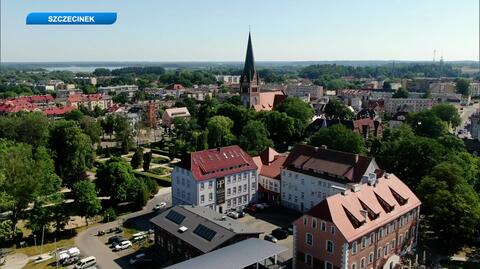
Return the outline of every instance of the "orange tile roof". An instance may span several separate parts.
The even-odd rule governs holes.
[[[383,177],[379,178],[377,183],[372,185],[366,184],[360,185],[359,190],[355,192],[352,190],[347,190],[344,194],[340,193],[327,198],[311,209],[305,214],[315,217],[326,220],[332,221],[337,228],[348,242],[351,242],[398,218],[404,214],[421,205],[421,201],[416,196],[399,178],[392,174],[385,174]],[[374,214],[366,216],[365,210],[372,212]],[[352,218],[356,219],[361,225],[359,226],[355,224]],[[382,205],[385,201],[390,207]],[[350,218],[347,214],[351,214]]]

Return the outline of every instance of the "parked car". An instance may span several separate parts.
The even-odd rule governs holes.
[[[97,233],[97,236],[102,236],[106,234],[107,233],[103,230],[99,230]]]
[[[131,236],[134,237],[140,237],[146,235],[147,235],[148,232],[146,231],[142,231],[137,233],[136,233]]]
[[[132,242],[139,242],[144,240],[148,237],[147,236],[146,234],[144,235],[137,236],[132,238]]]
[[[107,241],[108,244],[111,244],[118,243],[122,241],[124,241],[123,237],[119,235],[114,235],[116,236],[109,237]]]
[[[227,214],[228,217],[230,217],[234,219],[238,219],[239,218],[239,214],[235,211],[229,211]]]
[[[253,213],[257,211],[257,207],[254,205],[249,205],[244,209],[247,211],[251,213]]]
[[[161,202],[161,203],[155,205],[153,209],[155,211],[157,211],[161,209],[166,208],[167,204],[165,202]]]
[[[146,254],[145,253],[142,253],[138,254],[134,257],[131,258],[129,262],[133,265],[134,264],[140,260],[144,259],[146,256]]]
[[[283,229],[287,230],[290,235],[293,235],[293,225],[289,225],[288,227],[284,227]]]
[[[289,234],[288,230],[287,230],[283,228],[276,228],[278,229],[274,229],[271,234],[272,235],[279,240],[282,240],[287,238]]]
[[[90,256],[80,260],[75,264],[74,269],[85,269],[96,265],[96,258],[92,256]]]
[[[128,248],[132,247],[132,243],[128,240],[125,240],[121,242],[115,246],[115,250],[119,251],[120,250],[128,249]]]
[[[271,235],[266,235],[264,236],[264,240],[269,241],[273,243],[277,243],[278,242],[277,237],[276,239],[273,235],[269,234]]]

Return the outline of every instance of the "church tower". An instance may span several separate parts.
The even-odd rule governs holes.
[[[248,108],[252,107],[259,104],[259,81],[258,74],[256,70],[255,65],[253,51],[250,32],[249,33],[248,42],[246,55],[244,67],[240,80],[240,91],[241,101],[244,106]]]

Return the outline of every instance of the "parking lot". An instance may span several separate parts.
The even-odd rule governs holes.
[[[283,208],[267,208],[267,209],[250,214],[247,214],[245,217],[238,219],[240,222],[244,223],[252,228],[265,233],[259,236],[262,240],[265,235],[269,234],[275,229],[281,227],[287,227],[296,219],[302,215],[297,212]],[[277,244],[284,246],[288,248],[288,250],[280,255],[282,260],[286,261],[291,259],[293,256],[293,236],[289,235],[286,239],[278,240]]]

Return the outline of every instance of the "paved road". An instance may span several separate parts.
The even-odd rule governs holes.
[[[477,103],[470,106],[458,106],[462,108],[464,108],[463,109],[459,111],[459,112],[461,119],[461,123],[455,130],[455,134],[458,134],[458,131],[464,129],[466,124],[469,120],[469,118],[473,113],[479,109],[479,104]]]
[[[81,251],[84,256],[95,256],[97,260],[97,264],[103,269],[112,269],[129,268],[129,264],[125,260],[119,259],[127,252],[121,252],[117,253],[112,251],[109,247],[99,240],[96,235],[99,230],[105,230],[114,227],[119,226],[119,222],[133,220],[133,219],[141,221],[140,225],[148,225],[148,219],[152,212],[154,206],[161,202],[166,202],[169,207],[171,204],[171,188],[162,188],[147,204],[142,210],[122,216],[119,221],[112,222],[95,226],[79,234],[75,239],[75,244]],[[143,215],[146,217],[142,219]]]

